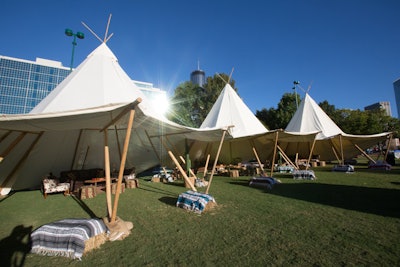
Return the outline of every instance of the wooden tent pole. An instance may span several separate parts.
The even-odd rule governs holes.
[[[0,193],[2,190],[7,184],[11,178],[18,169],[21,164],[25,161],[35,146],[42,136],[44,132],[40,132],[36,138],[25,153],[22,156],[16,165],[12,170],[11,172],[3,182],[0,186]]]
[[[189,168],[189,173],[194,177],[197,179],[197,177],[191,168]],[[184,165],[185,163],[186,165],[186,162],[184,158],[182,157],[184,156],[179,156],[179,157]]]
[[[124,144],[122,157],[118,176],[117,186],[115,194],[114,206],[112,212],[111,223],[115,223],[117,213],[119,198],[121,190],[122,181],[127,155],[128,150],[129,146],[129,142],[133,124],[133,121],[135,113],[135,109],[131,109],[129,116],[128,124],[126,132],[125,140]]]
[[[119,159],[121,162],[121,155],[122,157],[121,149],[121,145],[120,143],[118,130],[116,125],[114,125],[114,128],[116,139],[118,151]]]
[[[306,166],[306,170],[308,170],[309,164],[310,163],[313,151],[316,141],[316,139],[314,138],[310,152],[307,162]]]
[[[275,163],[276,153],[278,142],[278,136],[279,134],[277,130],[276,135],[274,145],[273,157],[272,162],[270,176],[271,178],[273,175],[274,167]]]
[[[189,178],[188,178],[186,173],[182,168],[178,161],[171,151],[168,151],[168,153],[171,158],[174,162],[176,166],[179,170],[183,177],[186,182],[187,183],[188,183],[192,190],[196,192],[197,190],[191,182]]]
[[[204,169],[203,178],[204,180],[205,178],[207,173],[208,163],[209,165],[210,154],[208,154],[207,157]]]
[[[341,154],[342,164],[344,164],[344,157],[343,146],[342,135],[339,135],[340,145],[341,150]]]
[[[256,158],[260,168],[261,173],[264,175],[264,169],[262,164],[260,160],[257,152],[255,146],[254,148],[254,143],[253,146],[253,152]]]
[[[223,132],[219,146],[216,157],[214,163],[212,171],[210,177],[208,185],[205,193],[208,194],[209,190],[215,170],[218,160],[219,156],[223,143],[227,130],[223,130]]]
[[[291,165],[297,170],[298,168],[290,159],[284,152],[280,146],[278,145],[277,147],[279,151],[280,151],[282,156],[286,162],[290,165]]]
[[[340,165],[341,163],[341,162],[338,155],[334,146],[331,146],[333,152],[336,158],[339,163]]]
[[[387,160],[387,156],[389,151],[390,145],[392,138],[392,134],[389,135],[389,140],[386,146],[386,151],[384,159],[386,161]]]
[[[109,221],[111,221],[112,211],[112,203],[111,188],[110,169],[109,151],[108,140],[108,131],[106,128],[104,131],[104,140],[105,144],[104,148],[105,158],[105,168],[106,188],[106,198],[108,214]]]
[[[353,145],[367,158],[375,164],[376,164],[376,161],[373,159],[366,153],[356,144]]]
[[[18,135],[18,136],[0,155],[0,162],[7,156],[20,141],[25,137],[26,133],[27,132],[23,132]]]
[[[78,138],[76,142],[73,158],[70,166],[70,170],[73,170],[74,165],[78,151],[79,146],[82,135],[83,129],[80,129],[79,132]]]
[[[154,145],[147,131],[145,129],[146,136],[147,136],[150,143],[157,158],[161,165],[161,159],[157,152],[157,150],[156,150]]]
[[[13,131],[8,131],[4,133],[0,138],[0,143],[4,141],[12,132]]]

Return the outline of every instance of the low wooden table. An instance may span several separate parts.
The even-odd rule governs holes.
[[[84,183],[87,184],[94,184],[97,188],[97,183],[104,183],[106,182],[106,178],[102,177],[98,177],[100,178],[93,178],[89,180],[85,180]],[[115,178],[110,178],[110,182],[111,182],[117,179]]]

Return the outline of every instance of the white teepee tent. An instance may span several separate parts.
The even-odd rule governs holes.
[[[351,159],[357,155],[364,152],[364,150],[382,141],[384,141],[391,136],[391,133],[387,132],[370,135],[355,135],[344,133],[311,97],[307,92],[298,109],[287,126],[285,130],[289,132],[296,132],[303,133],[315,131],[319,132],[316,138],[316,142],[314,150],[314,155],[318,155],[321,160],[337,160],[343,163],[344,160]]]
[[[43,176],[51,172],[56,175],[63,171],[75,169],[103,168],[105,164],[105,138],[109,146],[111,168],[118,168],[121,162],[122,148],[127,131],[129,112],[135,108],[135,114],[126,162],[127,169],[135,166],[137,173],[159,164],[167,165],[171,163],[165,143],[174,148],[175,153],[183,154],[185,150],[185,140],[195,139],[213,141],[221,139],[222,131],[217,129],[207,131],[184,127],[169,121],[154,111],[146,99],[119,65],[117,59],[105,43],[102,43],[56,88],[29,114],[17,115],[1,115],[0,120],[0,166],[0,191],[2,195],[8,194],[11,189],[18,190],[38,187]]]

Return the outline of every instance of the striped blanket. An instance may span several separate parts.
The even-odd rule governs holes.
[[[263,187],[268,189],[272,189],[275,184],[281,183],[281,181],[272,177],[254,177],[250,180],[249,185],[249,186],[256,187]]]
[[[178,207],[192,211],[196,213],[202,213],[204,210],[206,206],[210,201],[215,203],[215,199],[211,196],[210,195],[189,190],[179,195],[176,205]]]
[[[108,231],[102,219],[65,219],[47,224],[40,227],[31,233],[32,248],[31,251],[33,253],[51,256],[62,256],[80,260],[85,249],[85,241],[92,237],[93,237]]]
[[[295,170],[291,173],[293,174],[293,178],[296,179],[314,180],[316,180],[316,178],[315,174],[313,170]]]

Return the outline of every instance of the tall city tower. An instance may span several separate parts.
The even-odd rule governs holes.
[[[205,72],[202,70],[200,70],[200,67],[198,62],[198,66],[197,70],[193,71],[190,76],[190,79],[192,83],[197,85],[201,87],[203,87],[203,86],[206,82]]]

